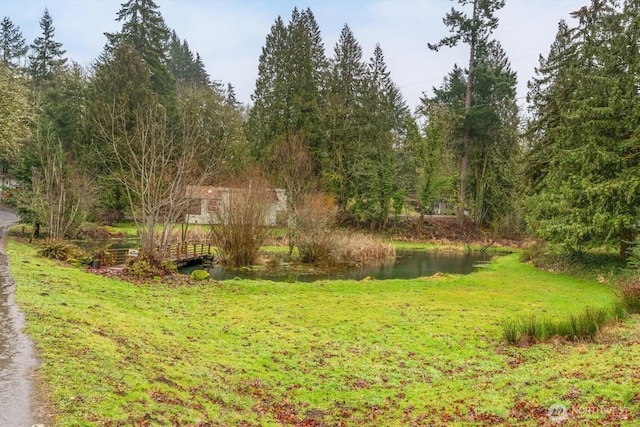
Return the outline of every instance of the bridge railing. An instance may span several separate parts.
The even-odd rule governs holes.
[[[170,260],[174,262],[185,262],[206,256],[214,254],[214,246],[209,243],[180,243],[176,244],[170,245],[164,257],[166,260]]]
[[[177,243],[169,246],[163,255],[164,260],[171,261],[178,264],[187,262],[201,258],[214,255],[215,246],[210,243]],[[107,249],[105,252],[109,258],[108,263],[114,265],[124,265],[128,259],[133,256],[137,256],[138,249],[119,248],[117,249]]]

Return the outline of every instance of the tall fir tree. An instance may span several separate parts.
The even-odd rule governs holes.
[[[122,44],[128,44],[139,53],[143,61],[149,69],[152,86],[155,92],[163,98],[170,97],[175,94],[175,82],[169,70],[167,62],[168,54],[168,46],[171,34],[154,0],[129,0],[122,4],[115,21],[122,22],[121,32],[115,33],[106,33],[108,41],[106,49],[106,60],[116,47]]]
[[[530,191],[535,192],[540,190],[545,181],[544,179],[549,170],[549,165],[555,155],[554,150],[555,143],[561,124],[561,110],[568,100],[575,82],[568,75],[571,62],[577,60],[576,46],[572,41],[571,32],[565,20],[561,20],[558,25],[558,30],[554,41],[547,56],[540,55],[539,65],[535,70],[535,75],[528,83],[527,101],[529,106],[529,118],[526,129],[526,141],[527,145],[525,175]]]
[[[444,24],[454,33],[450,36],[446,37],[435,44],[428,44],[429,48],[436,51],[445,46],[452,47],[462,42],[469,46],[468,74],[465,101],[465,112],[467,117],[471,111],[473,100],[473,92],[474,72],[479,44],[485,42],[494,29],[497,28],[498,22],[495,12],[505,6],[505,0],[457,0],[463,6],[472,4],[472,12],[471,17],[459,10],[452,9],[443,19]],[[460,183],[458,215],[460,221],[463,221],[466,201],[469,146],[472,130],[468,118],[464,125],[463,143],[460,164]]]
[[[247,131],[247,137],[251,146],[252,155],[255,159],[266,158],[268,148],[285,133],[287,125],[285,113],[286,105],[284,97],[287,85],[283,65],[286,60],[286,28],[282,18],[278,17],[272,26],[270,32],[267,36],[259,58],[258,73],[254,93],[250,96],[253,104],[249,112],[246,125]]]
[[[362,60],[362,49],[348,25],[345,25],[335,46],[327,95],[327,113],[325,121],[327,136],[327,153],[323,167],[323,179],[326,185],[335,196],[339,209],[343,211],[347,211],[347,206],[360,182],[359,173],[368,166],[365,163],[366,154],[362,142],[363,138],[364,110],[362,103],[362,96],[364,89],[366,73],[366,67]]]
[[[317,165],[322,148],[321,115],[320,109],[322,89],[327,71],[327,63],[318,26],[311,11],[294,9],[290,21],[287,26],[279,16],[266,39],[259,61],[259,73],[252,99],[253,104],[249,112],[247,123],[247,134],[252,146],[253,156],[263,162],[269,160],[272,148],[281,141],[294,135],[303,139],[311,149]]]
[[[541,236],[558,248],[574,251],[610,243],[619,243],[621,257],[626,258],[628,244],[637,231],[640,214],[640,191],[638,135],[640,127],[639,103],[637,94],[638,64],[639,60],[637,2],[632,0],[625,2],[622,12],[614,1],[596,0],[572,14],[578,21],[577,26],[569,30],[571,49],[575,51],[570,61],[561,61],[544,73],[550,83],[535,119],[554,111],[558,113],[558,120],[533,120],[529,134],[534,138],[531,151],[535,159],[543,159],[541,182],[534,186],[530,201],[529,225]],[[567,37],[564,32],[558,34],[555,45],[567,44],[560,36]]]
[[[176,82],[180,84],[210,86],[211,84],[209,76],[199,55],[199,54],[194,55],[189,46],[188,42],[180,40],[175,31],[172,31],[169,43],[168,53],[169,57],[168,61],[169,69]]]
[[[452,141],[443,145],[458,157],[467,152],[467,178],[465,186],[470,217],[478,224],[499,227],[514,210],[515,168],[519,153],[518,128],[518,108],[516,102],[516,75],[511,69],[506,55],[497,41],[481,42],[476,47],[476,59],[472,97],[476,104],[470,109],[465,108],[469,74],[456,66],[441,87],[434,90],[434,97],[423,99],[423,107],[429,121],[426,132],[433,144],[433,132]],[[445,108],[450,111],[445,115],[451,122],[445,135],[441,131],[442,125],[439,119],[443,114],[439,108]]]
[[[29,73],[35,82],[40,82],[52,78],[55,72],[62,68],[65,64],[67,59],[63,57],[66,51],[62,49],[62,43],[54,41],[55,31],[52,19],[47,8],[46,7],[40,22],[40,26],[42,30],[42,35],[36,38],[31,45],[32,54],[29,57]]]
[[[469,116],[472,130],[469,165],[470,177],[469,182],[472,217],[476,224],[491,225],[497,229],[509,217],[513,219],[516,197],[515,193],[517,176],[516,169],[516,162],[520,155],[519,142],[519,112],[516,100],[516,90],[517,82],[516,73],[511,69],[509,61],[499,42],[493,41],[480,45],[475,77],[473,96],[476,103]]]
[[[28,47],[19,27],[14,24],[9,17],[4,17],[0,25],[0,59],[6,67],[16,68],[20,66],[21,59],[24,58],[28,51]]]
[[[409,110],[399,90],[391,78],[385,62],[383,51],[378,43],[366,68],[362,90],[362,98],[363,114],[360,126],[362,126],[362,141],[366,167],[357,169],[360,178],[356,190],[354,210],[359,221],[375,229],[384,227],[391,212],[391,201],[400,197],[401,187],[397,180],[395,163],[396,149],[408,131],[405,127],[410,117]]]

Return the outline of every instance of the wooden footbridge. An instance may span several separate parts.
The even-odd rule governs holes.
[[[179,243],[170,245],[165,252],[163,257],[165,261],[171,261],[179,267],[192,263],[209,261],[213,260],[215,246],[209,243]],[[124,265],[129,258],[138,256],[138,250],[129,248],[119,248],[117,249],[109,249],[105,252],[111,256],[113,265]]]

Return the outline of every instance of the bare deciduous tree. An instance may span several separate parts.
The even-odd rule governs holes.
[[[33,167],[31,187],[18,190],[17,197],[19,206],[34,215],[34,223],[41,223],[47,226],[49,237],[55,239],[66,237],[74,237],[87,216],[89,208],[94,201],[94,187],[91,179],[80,171],[74,164],[69,161],[62,147],[62,143],[50,126],[40,124],[37,128],[33,141],[33,149],[40,167]]]
[[[109,145],[114,162],[106,162],[112,169],[113,175],[125,188],[134,220],[141,229],[141,250],[144,256],[152,261],[158,262],[162,260],[170,243],[171,233],[175,225],[182,219],[191,200],[190,190],[212,179],[218,165],[218,159],[215,152],[215,142],[211,137],[211,128],[215,126],[209,119],[212,100],[204,96],[199,98],[195,93],[182,99],[179,106],[176,120],[170,120],[163,106],[156,102],[140,106],[134,113],[133,123],[127,119],[126,109],[115,105],[110,107],[107,122],[96,122],[102,140]]]
[[[301,206],[304,202],[305,196],[316,188],[313,161],[308,146],[302,137],[294,134],[285,136],[282,140],[273,147],[271,163],[277,174],[278,180],[278,185],[283,187],[287,195],[287,234],[290,256],[295,246],[299,229],[299,217]]]

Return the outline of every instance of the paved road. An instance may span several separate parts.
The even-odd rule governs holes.
[[[6,242],[6,236],[9,226],[17,221],[17,217],[13,211],[0,205],[0,427],[26,427],[34,425],[44,425],[47,421],[43,408],[37,397],[34,372],[38,362],[34,354],[33,346],[30,340],[22,331],[24,324],[24,318],[14,301],[15,286],[10,274],[8,258],[5,254]]]

